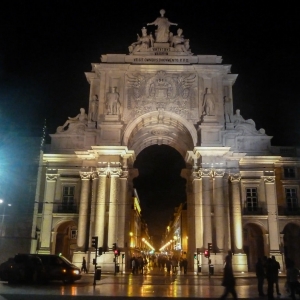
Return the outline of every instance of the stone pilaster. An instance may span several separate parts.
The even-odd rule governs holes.
[[[222,252],[224,251],[224,247],[225,227],[224,228],[225,220],[225,209],[224,202],[223,179],[225,171],[225,170],[220,169],[216,169],[213,173],[214,177],[214,217],[216,232],[216,247],[213,248],[220,251],[218,252]]]
[[[232,199],[231,203],[232,207],[231,208],[232,212],[233,224],[233,235],[234,249],[232,249],[234,253],[243,253],[243,243],[242,216],[241,210],[240,191],[240,178],[241,180],[240,174],[235,174],[230,176],[230,178],[232,189]]]
[[[212,170],[210,169],[201,169],[199,173],[201,174],[202,180],[202,209],[203,215],[202,213],[203,225],[203,244],[204,248],[206,248],[208,244],[212,242],[212,229],[211,208],[211,182]]]
[[[46,174],[46,182],[44,200],[42,214],[41,230],[40,239],[40,247],[38,251],[38,253],[42,253],[49,254],[51,251],[51,237],[52,227],[53,209],[54,199],[57,180],[59,176],[58,174]]]
[[[81,180],[81,192],[80,199],[79,214],[78,225],[77,246],[77,251],[84,251],[88,248],[87,241],[88,223],[89,201],[89,194],[90,186],[91,172],[80,172]]]

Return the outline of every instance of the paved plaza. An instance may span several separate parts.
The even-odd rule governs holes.
[[[124,299],[128,297],[135,299],[148,297],[161,299],[168,298],[190,299],[190,298],[213,299],[218,299],[222,294],[224,289],[221,284],[222,280],[222,275],[220,274],[209,277],[206,275],[197,275],[192,273],[184,274],[168,274],[163,271],[152,270],[146,274],[131,275],[130,273],[113,275],[114,274],[103,274],[101,280],[96,282],[96,286],[93,286],[93,274],[84,274],[81,280],[69,285],[64,285],[60,282],[51,282],[46,285],[9,285],[5,282],[0,282],[0,300],[11,300],[28,299],[32,300],[39,299],[74,299],[74,296],[79,299],[86,299],[94,297],[110,297],[114,299]],[[253,273],[247,274],[236,274],[237,282],[236,290],[240,299],[267,299],[267,297],[258,297],[256,279]],[[279,281],[281,296],[273,295],[279,299],[290,299],[284,288],[285,278],[283,275]],[[265,281],[264,290],[266,293],[267,287]]]

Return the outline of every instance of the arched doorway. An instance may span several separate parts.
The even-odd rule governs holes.
[[[77,242],[77,227],[73,221],[68,221],[59,225],[57,229],[56,235],[55,254],[61,254],[67,258],[71,260],[73,256],[73,252],[76,250]]]
[[[137,168],[140,175],[133,180],[134,187],[137,191],[143,207],[142,214],[147,223],[154,241],[159,249],[161,245],[160,242],[167,226],[174,213],[174,208],[178,206],[186,201],[186,180],[181,175],[181,170],[186,167],[184,160],[180,153],[172,147],[165,145],[153,145],[146,148],[140,152],[134,164],[134,168]],[[165,223],[158,223],[157,220],[165,220]]]
[[[300,268],[300,254],[299,256],[300,250],[300,226],[296,224],[292,223],[286,225],[283,231],[284,237],[283,236],[284,246],[284,254],[286,266],[288,267],[289,260],[293,260],[295,263],[297,268]]]
[[[249,272],[255,272],[255,265],[259,257],[263,257],[265,255],[264,253],[264,249],[263,232],[260,226],[256,224],[250,223],[249,223],[244,226],[244,242],[243,242],[245,254],[247,255],[248,269]]]

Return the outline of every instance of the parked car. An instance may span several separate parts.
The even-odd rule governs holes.
[[[68,259],[61,255],[35,254],[36,256],[40,258],[45,269],[47,278],[49,280],[61,280],[65,283],[71,283],[81,278],[81,274],[80,269],[69,261]]]
[[[4,281],[8,281],[10,283],[26,282],[35,283],[41,282],[45,281],[47,277],[45,268],[41,260],[38,256],[29,254],[18,254],[13,257],[15,258],[10,258],[5,262],[0,265],[0,279]]]

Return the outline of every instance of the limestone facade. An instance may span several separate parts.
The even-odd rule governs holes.
[[[244,120],[239,110],[233,111],[233,86],[238,76],[230,72],[231,66],[222,64],[222,57],[215,55],[193,55],[187,40],[178,31],[176,39],[169,31],[169,38],[166,42],[158,21],[152,23],[158,27],[159,36],[152,35],[143,27],[141,39],[129,46],[129,54],[103,54],[100,63],[92,63],[92,71],[85,74],[90,87],[86,110],[81,110],[80,114],[58,128],[56,133],[51,134],[51,148],[42,155],[41,169],[36,199],[41,208],[35,211],[33,232],[37,239],[32,245],[32,252],[54,253],[59,251],[67,254],[80,266],[82,256],[89,254],[89,263],[94,256],[91,246],[91,236],[99,236],[99,244],[110,248],[115,241],[124,253],[129,253],[130,212],[133,188],[132,179],[139,174],[132,168],[135,157],[148,146],[159,144],[169,145],[175,149],[186,159],[186,169],[182,170],[182,176],[187,179],[187,215],[190,219],[187,227],[188,239],[185,245],[190,269],[194,268],[193,255],[198,248],[203,271],[208,272],[208,263],[202,255],[208,243],[213,243],[214,254],[211,259],[216,271],[221,271],[228,249],[234,253],[233,263],[236,271],[244,272],[252,270],[258,255],[274,255],[284,268],[284,253],[294,258],[288,237],[296,235],[299,240],[300,217],[298,213],[299,184],[298,180],[300,163],[297,153],[291,155],[280,153],[280,148],[271,147],[271,137],[266,134],[264,129],[257,130],[253,119]],[[100,263],[111,271],[111,257],[103,256]],[[285,178],[283,174],[288,168],[293,176]],[[253,247],[253,240],[258,244],[256,251]]]

